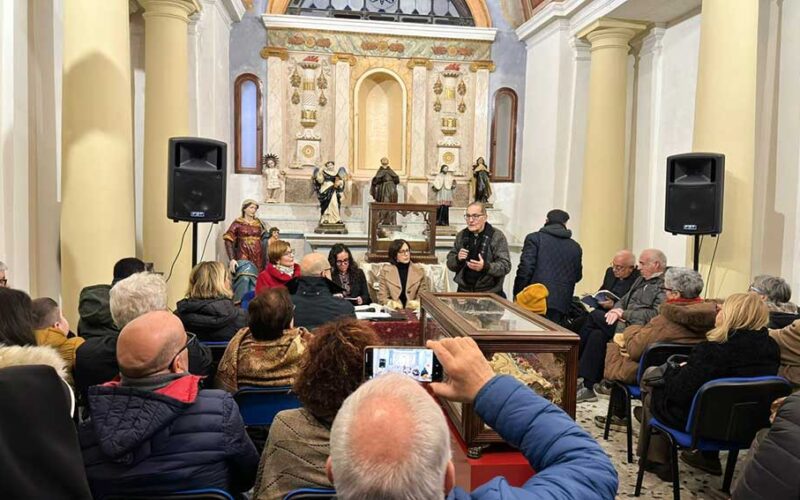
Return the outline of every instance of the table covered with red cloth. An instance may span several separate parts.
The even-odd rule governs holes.
[[[407,346],[421,346],[421,322],[414,312],[410,310],[398,311],[398,314],[405,317],[386,321],[370,321],[371,325],[378,335],[384,345]]]

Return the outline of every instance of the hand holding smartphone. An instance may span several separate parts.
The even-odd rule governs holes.
[[[443,380],[443,370],[441,365],[431,349],[419,347],[377,346],[370,346],[365,349],[364,366],[365,378],[370,379],[384,373],[397,373],[407,375],[420,382],[438,382]]]

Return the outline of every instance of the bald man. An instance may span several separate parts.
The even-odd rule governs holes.
[[[232,492],[243,492],[252,487],[259,458],[256,450],[245,431],[241,416],[231,394],[220,390],[201,390],[198,385],[202,377],[188,374],[188,347],[196,341],[194,335],[186,333],[180,320],[169,311],[153,311],[131,321],[121,330],[117,343],[117,359],[120,370],[120,379],[90,388],[88,397],[91,419],[81,425],[79,435],[87,476],[94,497],[161,494],[212,486]]]
[[[347,300],[342,297],[343,290],[331,280],[331,267],[326,255],[319,253],[305,254],[300,264],[301,276],[287,283],[287,287],[291,295],[292,301],[295,306],[294,319],[294,327],[304,327],[310,330],[322,324],[339,318],[348,316],[355,317],[354,306]]]
[[[640,275],[636,265],[636,257],[630,250],[624,249],[616,253],[613,258],[610,266],[606,271],[602,284],[598,290],[608,290],[618,297],[623,297],[630,289],[633,283]],[[615,302],[610,299],[598,304],[606,311],[611,310]]]

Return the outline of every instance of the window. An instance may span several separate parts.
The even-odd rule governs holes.
[[[296,15],[330,17],[428,24],[438,24],[468,26],[475,26],[474,20],[465,0],[291,0],[286,13]]]
[[[511,88],[501,88],[495,93],[491,135],[490,168],[493,182],[514,182],[517,117],[517,94]]]
[[[234,84],[235,102],[235,173],[247,173],[260,174],[260,161],[263,154],[263,138],[262,129],[263,125],[262,86],[260,79],[255,75],[247,73],[238,76]]]

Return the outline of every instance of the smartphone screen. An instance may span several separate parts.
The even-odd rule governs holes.
[[[420,347],[370,346],[365,349],[365,377],[369,379],[384,373],[397,373],[409,376],[420,382],[433,382],[442,380],[442,367],[432,350]]]

